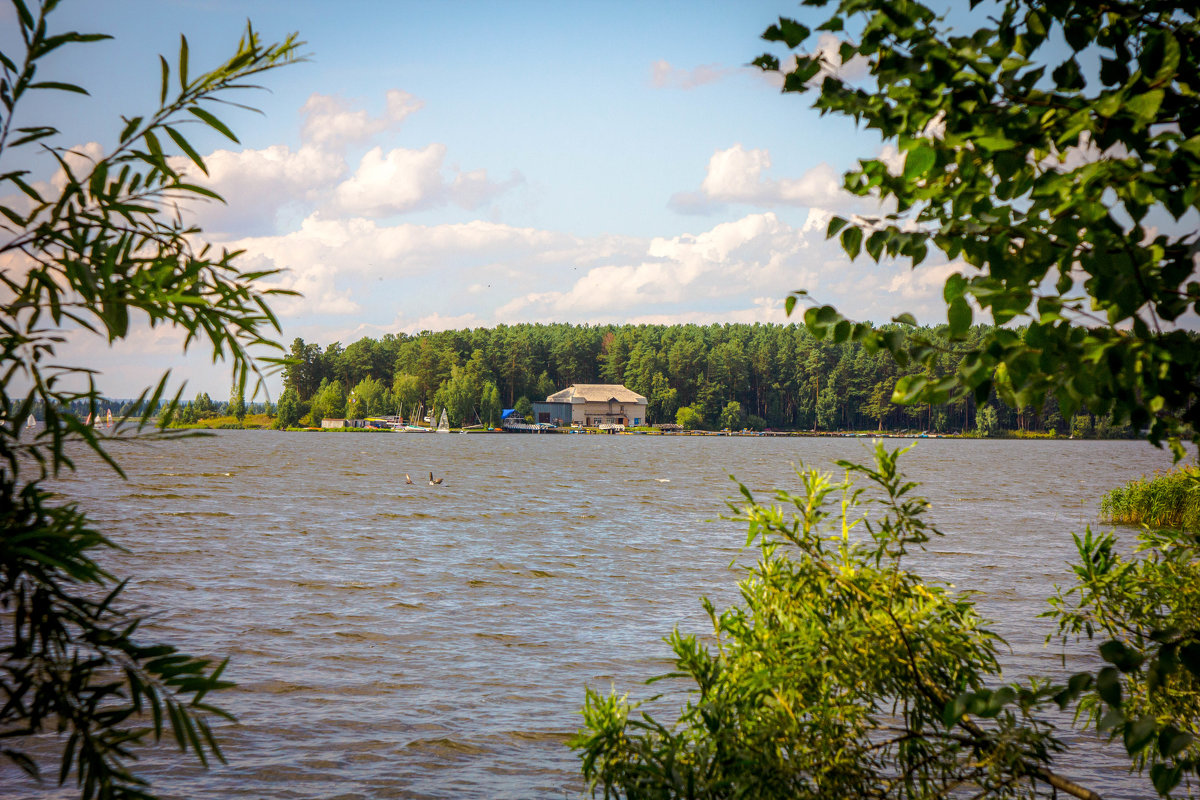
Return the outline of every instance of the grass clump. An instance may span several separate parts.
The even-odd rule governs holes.
[[[1186,466],[1179,469],[1132,481],[1105,494],[1101,502],[1102,515],[1110,522],[1121,524],[1144,524],[1152,527],[1200,530],[1200,467]]]

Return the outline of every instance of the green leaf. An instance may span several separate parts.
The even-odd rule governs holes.
[[[1139,719],[1126,727],[1123,738],[1126,750],[1129,755],[1134,756],[1155,740],[1156,726],[1155,720],[1151,715]]]
[[[173,128],[169,126],[164,126],[164,129],[173,141],[188,155],[189,159],[207,175],[208,171],[202,158],[186,139]]]
[[[1088,673],[1077,673],[1069,679],[1067,685],[1053,698],[1060,708],[1064,709],[1076,700],[1082,692],[1090,688],[1094,681],[1093,676]]]
[[[882,231],[874,231],[866,240],[865,248],[869,256],[878,264],[888,235]]]
[[[1124,108],[1131,113],[1143,124],[1147,124],[1153,121],[1164,98],[1164,92],[1160,89],[1155,89],[1133,97],[1125,103]]]
[[[13,183],[26,195],[38,203],[45,202],[39,192],[32,186],[22,179],[18,173],[11,173],[5,177]]]
[[[64,91],[86,95],[90,94],[85,89],[75,84],[55,81],[44,81],[28,85],[30,89],[40,89]]]
[[[981,136],[971,140],[976,147],[993,152],[1008,150],[1017,146],[1017,142],[1001,134],[998,133]]]
[[[1120,706],[1122,702],[1122,692],[1120,674],[1115,667],[1105,667],[1100,670],[1097,676],[1096,689],[1101,698],[1110,706],[1115,708]]]
[[[1181,49],[1178,39],[1168,30],[1164,30],[1162,34],[1163,38],[1163,50],[1162,63],[1151,81],[1152,85],[1160,85],[1170,82],[1176,75],[1181,60]]]
[[[24,228],[27,224],[27,220],[8,207],[0,205],[0,214],[11,221],[18,228]]]
[[[923,375],[908,375],[900,378],[897,382],[892,395],[891,402],[901,405],[909,405],[917,400],[928,383],[928,378]]]
[[[966,290],[968,284],[964,276],[959,273],[955,273],[948,276],[944,287],[943,294],[944,300],[949,303],[963,295]]]
[[[27,143],[37,141],[60,133],[56,128],[50,127],[40,127],[38,128],[22,128],[18,130],[27,134],[17,138],[10,143],[9,147],[17,147]]]
[[[233,142],[241,144],[240,142],[230,129],[222,122],[206,110],[197,106],[191,106],[187,110],[205,122],[211,127],[224,135]]]
[[[861,229],[857,227],[850,227],[843,231],[841,235],[841,242],[844,250],[850,257],[852,261],[860,253],[863,234]]]
[[[945,728],[949,729],[952,728],[960,722],[965,712],[967,704],[967,694],[959,694],[951,701],[946,704],[944,708],[942,720]]]
[[[1135,651],[1131,649],[1124,643],[1118,640],[1109,640],[1100,645],[1099,650],[1101,656],[1106,661],[1113,664],[1123,673],[1135,672],[1141,665],[1144,659]]]
[[[11,0],[17,11],[22,27],[28,30],[34,28],[34,20],[25,3],[24,0]]]
[[[188,45],[186,37],[181,34],[180,39],[179,66],[179,82],[181,91],[186,91],[188,87]]]
[[[961,295],[952,299],[948,306],[948,319],[951,337],[956,338],[962,337],[970,329],[973,319],[973,312],[968,302]]]
[[[1173,726],[1169,726],[1159,733],[1158,742],[1158,747],[1160,754],[1163,758],[1172,758],[1187,749],[1192,743],[1194,739],[1193,735],[1179,730]]]
[[[766,41],[782,41],[790,48],[795,48],[804,42],[811,33],[808,28],[792,19],[780,17],[779,22],[768,27],[761,37]]]
[[[907,182],[924,176],[932,169],[936,162],[936,151],[928,144],[923,142],[915,148],[908,151],[905,162],[903,175]]]
[[[1200,642],[1192,642],[1178,649],[1178,653],[1179,659],[1195,678],[1200,679]]]
[[[1156,763],[1151,766],[1150,771],[1151,779],[1156,791],[1163,796],[1167,796],[1178,784],[1182,776],[1182,765],[1177,765],[1173,767],[1162,763]]]
[[[120,134],[119,138],[122,143],[130,141],[137,129],[143,121],[143,117],[135,117],[128,119],[123,119],[126,123]]]

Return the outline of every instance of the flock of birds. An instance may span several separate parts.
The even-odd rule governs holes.
[[[440,477],[435,479],[432,472],[429,472],[429,480],[428,484],[431,486],[440,485],[444,482],[444,477]],[[405,473],[406,483],[408,485],[414,485],[414,480],[410,477],[408,473]]]

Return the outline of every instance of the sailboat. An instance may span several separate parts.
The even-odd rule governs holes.
[[[91,427],[93,423],[93,415],[90,411],[85,422],[85,426]]]
[[[105,426],[110,429],[113,425],[113,416],[110,408],[107,410]]]
[[[439,420],[436,432],[439,433],[450,433],[450,428],[448,420],[448,415],[446,409],[443,409]]]
[[[415,407],[415,413],[410,420],[410,423],[405,425],[403,429],[406,432],[432,432],[430,428],[421,426],[417,424],[421,418],[423,411],[423,403]]]

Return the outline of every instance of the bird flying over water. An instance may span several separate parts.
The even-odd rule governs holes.
[[[434,479],[432,471],[429,474],[429,485],[439,485],[443,483],[444,478],[440,478]]]

